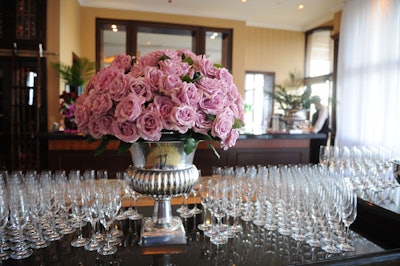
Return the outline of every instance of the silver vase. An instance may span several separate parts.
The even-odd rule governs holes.
[[[131,179],[130,184],[135,191],[143,195],[154,197],[155,203],[152,217],[145,217],[143,221],[140,244],[144,246],[155,245],[178,244],[185,244],[186,240],[184,227],[180,218],[172,216],[171,201],[172,197],[179,196],[190,192],[199,179],[199,171],[193,163],[194,152],[190,154],[184,153],[184,143],[180,141],[162,141],[158,142],[136,142],[132,144],[130,150],[134,164],[127,169],[127,173]]]

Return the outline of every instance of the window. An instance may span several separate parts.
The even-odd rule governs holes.
[[[100,62],[100,68],[104,67],[110,64],[114,58],[114,56],[125,52],[126,48],[126,32],[127,26],[121,23],[105,23],[101,25],[99,32],[100,41],[103,45],[100,46],[98,51],[99,55],[95,62]]]
[[[151,51],[162,49],[188,49],[197,54],[206,54],[215,63],[217,63],[229,69],[232,69],[232,29],[217,28],[213,28],[185,25],[136,21],[115,20],[109,19],[96,19],[96,62],[99,62],[98,68],[102,68],[111,62],[115,56],[121,53],[125,53],[138,56],[144,55]]]
[[[327,27],[325,28],[316,29],[306,33],[306,48],[305,71],[305,84],[310,86],[312,90],[312,96],[317,95],[321,98],[321,103],[330,107],[330,127],[332,128],[334,114],[333,113],[332,105],[330,99],[334,98],[333,73],[334,75],[334,42],[331,36],[332,27]],[[310,112],[311,116],[315,111],[315,107],[311,105]]]
[[[244,97],[245,109],[245,133],[258,134],[265,134],[271,119],[273,106],[272,100],[266,96],[265,92],[268,91],[272,92],[274,87],[275,79],[275,74],[267,72],[246,72],[245,83],[245,93]]]

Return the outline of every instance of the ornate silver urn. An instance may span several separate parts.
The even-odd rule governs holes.
[[[184,150],[184,143],[181,141],[161,141],[157,142],[137,142],[133,143],[130,149],[133,161],[133,165],[128,168],[126,172],[130,176],[131,180],[130,184],[135,191],[143,195],[154,197],[155,203],[152,217],[145,217],[142,224],[141,237],[140,245],[144,246],[174,244],[185,244],[186,240],[185,231],[180,217],[176,217],[172,216],[171,201],[172,197],[179,196],[189,192],[197,182],[199,177],[199,171],[193,163],[194,153],[186,154]]]

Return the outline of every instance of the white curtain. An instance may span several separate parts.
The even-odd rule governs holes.
[[[369,146],[378,146],[386,148],[391,148],[400,152],[400,0],[350,0],[345,2],[342,15],[339,46],[337,94],[337,132],[335,145],[342,146],[364,145]]]

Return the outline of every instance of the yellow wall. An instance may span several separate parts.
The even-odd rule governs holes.
[[[80,42],[79,35],[81,30],[80,15],[81,8],[76,0],[52,0],[47,2],[47,46],[46,50],[51,53],[56,52],[57,56],[49,55],[47,58],[47,70],[48,75],[47,90],[48,103],[47,107],[48,115],[48,128],[51,129],[54,122],[62,122],[62,116],[59,109],[59,96],[64,89],[65,83],[51,67],[51,62],[60,62],[64,64],[71,65],[72,63],[72,52],[80,56]]]
[[[47,1],[47,34],[46,51],[50,53],[57,53],[57,55],[51,55],[47,56],[47,97],[48,127],[50,130],[54,122],[58,122],[61,117],[59,110],[59,96],[60,80],[58,75],[50,66],[50,62],[54,62],[59,60],[60,46],[60,0],[53,0],[51,1]]]
[[[76,0],[53,0],[48,2],[48,13],[59,14],[59,24],[60,34],[48,35],[48,43],[60,43],[57,50],[60,54],[59,59],[62,63],[72,64],[72,51],[82,57],[86,57],[93,61],[95,60],[95,18],[110,18],[184,24],[198,25],[212,27],[233,28],[233,55],[232,60],[234,80],[242,94],[244,92],[245,70],[276,72],[276,84],[281,83],[288,78],[288,72],[296,72],[303,75],[305,38],[303,32],[278,30],[246,26],[244,21],[184,16],[121,10],[79,7]],[[49,129],[58,116],[58,96],[49,85],[49,90],[53,90],[48,94],[49,108]],[[49,71],[49,81],[57,74],[53,71]],[[48,19],[48,27],[54,22]],[[60,82],[61,92],[64,85]],[[53,102],[57,102],[56,108]]]
[[[302,32],[279,30],[254,27],[246,27],[246,39],[244,52],[245,58],[245,70],[250,71],[258,71],[275,72],[275,83],[280,84],[288,79],[289,72],[293,72],[301,76],[302,78],[304,69],[305,45],[305,34]]]

